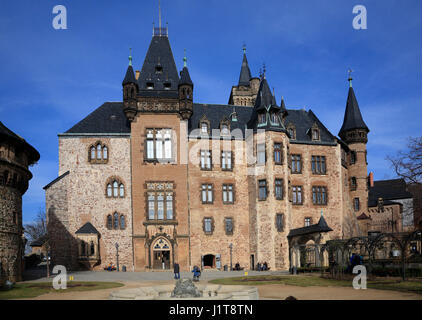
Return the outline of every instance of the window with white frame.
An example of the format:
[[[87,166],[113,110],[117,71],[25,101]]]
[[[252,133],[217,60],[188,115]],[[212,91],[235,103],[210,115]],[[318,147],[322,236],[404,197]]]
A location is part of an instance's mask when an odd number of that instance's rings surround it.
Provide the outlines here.
[[[231,204],[234,203],[234,189],[232,184],[223,184],[222,190],[223,194],[223,203],[227,204]]]
[[[203,204],[212,203],[213,203],[213,185],[211,184],[202,184],[201,189],[201,199]]]
[[[222,170],[232,170],[232,152],[230,151],[222,151],[221,156],[221,166]]]
[[[265,143],[262,143],[257,145],[257,164],[260,165],[264,165],[266,161],[265,147]]]
[[[174,215],[173,212],[173,198],[174,194],[173,189],[173,182],[147,182],[147,215],[149,220],[172,220]]]
[[[201,150],[200,153],[200,166],[202,170],[211,170],[212,167],[211,152],[210,150]]]
[[[146,136],[146,159],[149,160],[168,160],[166,161],[172,160],[172,156],[173,152],[172,147],[172,129],[147,129]]]

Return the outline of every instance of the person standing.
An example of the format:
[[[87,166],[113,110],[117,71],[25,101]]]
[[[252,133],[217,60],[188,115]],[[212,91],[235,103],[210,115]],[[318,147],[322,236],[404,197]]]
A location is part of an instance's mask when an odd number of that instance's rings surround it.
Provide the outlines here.
[[[174,263],[174,278],[177,279],[175,280],[180,279],[180,268],[178,263],[176,263],[178,262]]]

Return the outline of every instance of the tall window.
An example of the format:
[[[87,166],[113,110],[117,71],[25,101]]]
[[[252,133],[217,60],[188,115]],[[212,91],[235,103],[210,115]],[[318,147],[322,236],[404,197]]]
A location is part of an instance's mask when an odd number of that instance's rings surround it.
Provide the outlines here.
[[[356,177],[351,177],[351,179],[350,186],[351,190],[356,190],[357,188],[357,181]]]
[[[282,200],[283,198],[283,180],[281,179],[275,179],[275,196],[277,200]]]
[[[95,145],[91,145],[89,149],[88,158],[89,162],[94,163],[106,163],[108,160],[108,150],[107,146],[103,145],[102,144],[101,142],[97,142]]]
[[[272,114],[271,112],[271,120],[272,124],[279,125],[280,122],[279,119],[278,113],[273,112]]]
[[[120,227],[122,230],[125,229],[126,225],[125,220],[125,218],[122,214],[120,217]]]
[[[209,203],[213,203],[213,185],[211,184],[202,184],[201,191],[201,195],[202,203],[204,204]]]
[[[201,150],[200,153],[200,165],[202,170],[211,170],[212,161],[211,160],[211,151],[209,150]]]
[[[117,180],[110,180],[107,185],[106,190],[107,197],[113,197],[115,198],[120,197],[125,197],[124,184]]]
[[[304,220],[304,226],[307,227],[311,225],[312,219],[310,217],[306,217]]]
[[[327,204],[327,189],[326,187],[318,186],[314,186],[313,188],[312,186],[313,204],[323,204],[323,205]]]
[[[312,172],[312,173],[317,174],[326,174],[326,160],[325,156],[312,156],[311,160]]]
[[[262,113],[258,114],[258,124],[262,125],[265,124],[266,124],[266,115],[265,113]]]
[[[356,212],[360,210],[360,203],[359,198],[354,198],[354,211],[356,211]]]
[[[113,228],[117,230],[118,228],[119,230],[119,216],[117,212],[115,212],[113,216]]]
[[[274,143],[274,163],[277,164],[282,164],[282,144],[280,143]]]
[[[258,184],[259,186],[259,192],[258,197],[259,195],[259,200],[266,200],[267,196],[267,181],[265,180],[259,180]]]
[[[292,186],[292,203],[296,205],[302,204],[303,203],[302,186]]]
[[[205,233],[207,234],[211,234],[213,231],[213,223],[212,218],[206,217],[203,221],[203,228]]]
[[[118,197],[118,183],[119,182],[115,181],[113,183],[113,197]]]
[[[91,148],[90,158],[91,160],[96,159],[96,149],[93,145]]]
[[[232,170],[232,152],[228,151],[222,151],[221,156],[221,166],[222,170]]]
[[[234,203],[234,194],[233,185],[231,184],[223,184],[222,190],[223,194],[223,203],[227,204],[231,204]]]
[[[147,214],[149,220],[172,220],[174,215],[173,212],[173,183],[169,182],[147,182]]]
[[[284,214],[278,213],[276,216],[276,227],[278,232],[283,232],[284,230]]]
[[[302,170],[301,155],[293,154],[291,156],[291,172],[294,173],[301,173]]]
[[[257,145],[257,164],[260,165],[264,165],[266,160],[265,155],[265,144],[263,143]]]
[[[227,235],[229,235],[233,234],[233,218],[229,217],[226,217],[225,220],[225,231]]]
[[[146,159],[149,160],[167,160],[167,161],[172,159],[172,129],[147,129],[146,138]]]
[[[106,160],[108,159],[108,149],[105,145],[103,148],[103,159]]]
[[[102,147],[99,143],[97,146],[97,159],[102,159]]]
[[[351,151],[350,158],[350,162],[351,164],[355,164],[357,160],[357,155],[356,151]]]
[[[124,185],[122,184],[121,183],[119,187],[120,193],[120,197],[124,197]]]
[[[108,229],[112,229],[113,223],[112,221],[113,219],[111,215],[108,215],[107,218],[107,227]]]

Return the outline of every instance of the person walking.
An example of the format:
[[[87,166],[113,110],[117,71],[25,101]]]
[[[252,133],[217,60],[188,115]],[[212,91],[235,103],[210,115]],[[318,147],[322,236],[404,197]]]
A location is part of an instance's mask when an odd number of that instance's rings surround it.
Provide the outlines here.
[[[199,280],[199,276],[200,278],[201,273],[199,269],[199,267],[195,266],[194,266],[192,271],[193,273],[193,281],[198,282]]]
[[[178,262],[174,263],[174,279],[180,279],[180,268],[178,263],[176,263]]]

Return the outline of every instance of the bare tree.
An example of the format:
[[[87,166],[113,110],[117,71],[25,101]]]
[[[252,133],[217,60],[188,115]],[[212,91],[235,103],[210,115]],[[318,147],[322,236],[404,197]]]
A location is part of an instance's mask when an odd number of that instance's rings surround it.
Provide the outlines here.
[[[408,183],[413,184],[422,184],[422,136],[415,138],[409,138],[407,146],[408,150],[406,151],[399,151],[395,157],[388,156],[387,158],[391,163],[397,175],[402,178]]]
[[[40,209],[35,218],[33,222],[24,225],[24,230],[26,235],[29,239],[28,243],[29,243],[38,239],[42,236],[45,236],[47,233],[46,216],[44,211]]]

